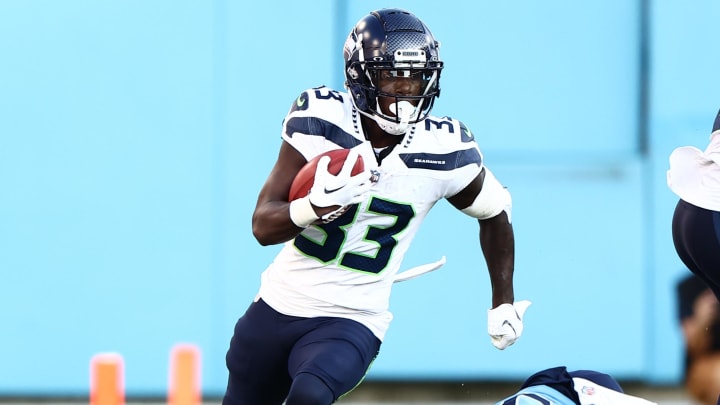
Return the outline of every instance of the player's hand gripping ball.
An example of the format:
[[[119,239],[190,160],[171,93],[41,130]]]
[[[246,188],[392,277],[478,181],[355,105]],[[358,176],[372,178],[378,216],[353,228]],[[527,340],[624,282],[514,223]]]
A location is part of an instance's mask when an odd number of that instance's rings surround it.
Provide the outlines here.
[[[290,189],[288,201],[293,201],[308,195],[315,182],[315,177],[317,169],[318,163],[323,156],[330,156],[330,161],[327,170],[332,175],[338,175],[349,155],[351,149],[336,149],[320,154],[305,164],[297,174],[292,183]],[[358,154],[357,159],[350,174],[352,176],[358,175],[365,170],[362,156]]]
[[[331,222],[340,216],[351,206],[366,200],[372,184],[371,171],[365,169],[363,160],[356,149],[342,149],[328,152],[310,160],[297,174],[289,192],[289,207],[290,219],[296,226],[303,228],[315,223],[318,219],[325,223]],[[322,209],[322,214],[318,214],[316,209]]]

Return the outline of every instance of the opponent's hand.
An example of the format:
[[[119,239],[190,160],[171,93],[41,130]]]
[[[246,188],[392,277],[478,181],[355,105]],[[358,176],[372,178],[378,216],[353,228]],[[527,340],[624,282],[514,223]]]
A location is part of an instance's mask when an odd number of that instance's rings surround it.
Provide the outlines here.
[[[327,170],[331,159],[326,156],[319,160],[316,170],[314,183],[309,194],[310,203],[319,208],[338,207],[333,211],[320,217],[325,221],[332,220],[341,214],[348,206],[359,203],[365,200],[372,185],[370,171],[366,170],[356,175],[351,175],[352,169],[358,156],[358,150],[351,150],[337,176],[332,174]]]
[[[521,335],[523,331],[523,325],[522,321],[524,313],[531,304],[531,301],[523,300],[513,304],[505,303],[493,309],[488,310],[488,334],[490,335],[492,344],[498,349],[503,350],[514,343]]]

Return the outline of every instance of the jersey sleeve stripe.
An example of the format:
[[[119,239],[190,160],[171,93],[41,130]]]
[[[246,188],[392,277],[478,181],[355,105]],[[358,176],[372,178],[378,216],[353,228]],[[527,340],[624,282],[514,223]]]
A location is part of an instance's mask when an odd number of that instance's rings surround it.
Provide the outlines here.
[[[286,122],[285,129],[286,136],[292,138],[295,133],[299,133],[314,136],[321,136],[343,148],[349,149],[358,145],[363,142],[352,135],[346,132],[336,125],[328,121],[314,117],[292,117]]]

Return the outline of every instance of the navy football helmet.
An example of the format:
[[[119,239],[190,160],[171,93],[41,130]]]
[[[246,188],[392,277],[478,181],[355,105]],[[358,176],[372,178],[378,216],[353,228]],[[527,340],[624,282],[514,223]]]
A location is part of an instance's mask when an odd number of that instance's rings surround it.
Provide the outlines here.
[[[344,45],[345,72],[346,80],[345,85],[351,96],[356,109],[362,114],[376,121],[385,132],[395,135],[403,135],[409,126],[425,119],[432,109],[435,99],[440,93],[439,79],[443,64],[439,55],[439,44],[425,24],[412,13],[399,9],[381,9],[370,13],[359,21],[350,33]],[[404,95],[381,92],[378,84],[381,77],[406,77],[422,81],[420,95]],[[389,111],[382,111],[377,97],[389,97],[395,99]]]

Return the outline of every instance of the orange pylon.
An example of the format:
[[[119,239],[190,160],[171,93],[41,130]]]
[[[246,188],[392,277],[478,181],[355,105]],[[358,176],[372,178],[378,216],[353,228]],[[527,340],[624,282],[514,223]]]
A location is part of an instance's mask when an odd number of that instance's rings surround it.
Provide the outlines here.
[[[201,401],[200,356],[200,352],[196,345],[189,344],[179,344],[174,346],[171,352],[168,393],[168,405],[199,405]]]
[[[124,405],[125,401],[124,382],[124,369],[122,357],[116,353],[101,353],[92,357],[91,362],[90,385],[90,405]]]

